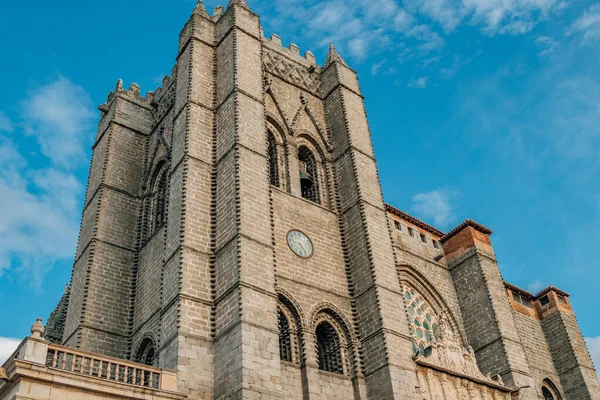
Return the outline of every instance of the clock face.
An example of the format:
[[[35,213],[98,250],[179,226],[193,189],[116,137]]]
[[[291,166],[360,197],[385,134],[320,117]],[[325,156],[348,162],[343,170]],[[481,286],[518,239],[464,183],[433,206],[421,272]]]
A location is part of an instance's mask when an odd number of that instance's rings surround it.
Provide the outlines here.
[[[287,241],[290,248],[294,253],[300,257],[304,258],[308,258],[312,256],[314,251],[313,246],[311,241],[305,234],[297,230],[293,230],[288,233],[287,237]]]

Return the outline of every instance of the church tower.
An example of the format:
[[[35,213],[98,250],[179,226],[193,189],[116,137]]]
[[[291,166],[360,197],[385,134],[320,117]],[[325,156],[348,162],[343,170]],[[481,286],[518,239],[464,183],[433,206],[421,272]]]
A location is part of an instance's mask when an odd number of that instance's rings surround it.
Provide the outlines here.
[[[244,0],[235,0],[209,14],[200,0],[181,32],[175,67],[160,88],[143,96],[138,85],[119,82],[100,109],[102,114],[95,143],[72,281],[53,317],[51,341],[114,361],[122,359],[176,372],[176,390],[191,399],[213,400],[238,399],[284,400],[345,399],[532,399],[555,398],[600,400],[600,386],[570,307],[558,305],[552,317],[536,297],[503,282],[486,228],[469,220],[448,235],[384,203],[364,102],[357,75],[332,45],[322,67],[310,51],[301,56],[298,46],[283,47],[280,36],[264,37],[259,18]],[[539,347],[520,335],[519,325],[538,334]],[[532,306],[521,311],[513,294],[519,292]],[[559,360],[570,362],[567,371]]]

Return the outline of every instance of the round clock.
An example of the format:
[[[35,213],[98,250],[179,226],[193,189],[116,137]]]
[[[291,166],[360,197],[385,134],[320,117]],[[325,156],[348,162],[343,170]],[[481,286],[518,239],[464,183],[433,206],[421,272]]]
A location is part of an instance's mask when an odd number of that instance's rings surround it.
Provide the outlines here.
[[[293,230],[288,233],[287,238],[287,242],[291,250],[298,256],[304,258],[310,258],[313,254],[314,250],[313,245],[310,239],[302,232],[295,230]]]

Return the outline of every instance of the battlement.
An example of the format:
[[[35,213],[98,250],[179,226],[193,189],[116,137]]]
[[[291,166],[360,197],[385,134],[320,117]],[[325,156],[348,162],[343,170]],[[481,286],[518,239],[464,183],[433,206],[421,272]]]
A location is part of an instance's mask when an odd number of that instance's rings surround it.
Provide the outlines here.
[[[317,65],[317,61],[315,56],[311,51],[306,51],[303,56],[301,56],[300,49],[295,43],[291,43],[288,47],[283,46],[281,37],[278,35],[273,33],[269,37],[263,36],[263,43],[273,50],[278,52],[294,61],[304,64],[308,67],[315,66],[317,71],[320,72],[322,68]]]
[[[177,64],[172,69],[170,75],[165,75],[160,86],[153,92],[148,92],[145,98],[151,98],[151,102],[154,104],[158,103],[165,95],[169,90],[170,86],[175,83],[177,74]]]
[[[118,95],[128,99],[143,106],[149,106],[152,101],[154,96],[154,92],[148,92],[143,98],[141,95],[141,90],[140,86],[136,83],[131,83],[128,89],[123,89],[123,80],[119,79],[116,84],[115,89],[108,94],[106,102],[97,108],[104,113],[108,112],[111,104]]]

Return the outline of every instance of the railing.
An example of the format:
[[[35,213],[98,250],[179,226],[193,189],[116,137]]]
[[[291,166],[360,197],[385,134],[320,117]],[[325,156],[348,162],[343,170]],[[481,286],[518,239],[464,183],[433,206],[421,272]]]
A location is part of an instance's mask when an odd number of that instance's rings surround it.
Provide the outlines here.
[[[163,374],[162,370],[148,366],[108,357],[101,356],[51,344],[48,348],[46,366],[52,368],[60,370],[99,378],[105,380],[109,380],[121,383],[155,389],[164,389],[161,378]]]

